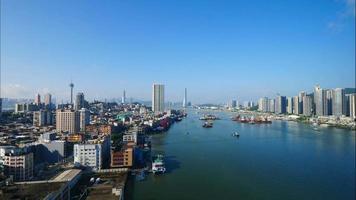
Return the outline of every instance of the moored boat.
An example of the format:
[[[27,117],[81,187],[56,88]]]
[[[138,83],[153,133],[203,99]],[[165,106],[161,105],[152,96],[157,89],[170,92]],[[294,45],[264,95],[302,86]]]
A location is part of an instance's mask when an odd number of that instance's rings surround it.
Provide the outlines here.
[[[211,122],[205,122],[202,126],[205,128],[212,128],[213,127],[213,123]]]
[[[155,174],[162,174],[166,172],[165,163],[164,165],[163,155],[159,154],[155,157],[155,158],[153,162],[152,163],[152,172]]]

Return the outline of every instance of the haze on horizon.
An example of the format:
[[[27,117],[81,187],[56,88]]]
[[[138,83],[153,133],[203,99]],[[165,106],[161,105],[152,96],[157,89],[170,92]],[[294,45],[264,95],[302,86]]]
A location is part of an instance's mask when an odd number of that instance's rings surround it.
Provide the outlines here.
[[[246,100],[254,100],[263,96],[273,96],[278,93],[288,96],[296,95],[301,90],[311,92],[315,84],[320,84],[322,88],[355,87],[355,0],[309,0],[291,1],[277,0],[272,3],[268,1],[229,0],[185,1],[95,1],[79,0],[75,1],[61,0],[48,1],[44,0],[1,0],[1,97],[33,98],[35,94],[50,92],[58,101],[69,99],[69,83],[73,79],[75,92],[84,92],[87,99],[120,98],[125,88],[128,97],[150,101],[153,82],[165,84],[167,101],[182,101],[185,87],[188,87],[188,100],[197,103],[221,103],[231,99]]]

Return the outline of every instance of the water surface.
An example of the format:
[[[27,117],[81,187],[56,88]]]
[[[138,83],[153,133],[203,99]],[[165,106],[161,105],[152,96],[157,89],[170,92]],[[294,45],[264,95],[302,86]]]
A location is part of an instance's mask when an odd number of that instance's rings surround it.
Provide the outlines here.
[[[200,115],[190,111],[188,117],[182,121],[174,124],[168,132],[160,135],[155,135],[152,140],[153,152],[163,152],[166,157],[166,165],[168,172],[161,176],[149,175],[144,182],[129,182],[127,194],[128,198],[136,200],[146,199],[151,200],[184,199],[204,200],[209,199],[321,199],[337,199],[350,200],[355,198],[355,132],[347,130],[332,128],[321,128],[319,133],[312,129],[309,125],[295,122],[275,121],[271,124],[241,124],[230,120],[232,113],[215,112],[222,119],[214,122],[214,127],[210,129],[201,128],[202,123],[199,119]],[[240,138],[236,138],[231,135],[235,131],[240,132]]]

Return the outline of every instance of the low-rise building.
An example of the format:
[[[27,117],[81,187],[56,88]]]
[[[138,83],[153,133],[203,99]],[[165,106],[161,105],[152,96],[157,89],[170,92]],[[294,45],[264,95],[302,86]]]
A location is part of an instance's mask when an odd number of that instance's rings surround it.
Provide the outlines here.
[[[80,144],[75,144],[74,147],[74,161],[75,165],[78,165],[88,167],[95,171],[107,167],[110,162],[110,137],[106,136],[101,139],[87,141],[86,143]]]
[[[120,167],[132,167],[133,163],[133,148],[131,147],[124,147],[119,151],[112,150],[111,153],[111,162],[110,166],[113,168]]]
[[[33,153],[28,151],[27,148],[17,148],[15,149],[10,150],[12,151],[6,153],[3,157],[3,163],[5,174],[5,175],[9,176],[13,176],[13,180],[16,181],[22,181],[29,180],[33,178],[34,160]]]

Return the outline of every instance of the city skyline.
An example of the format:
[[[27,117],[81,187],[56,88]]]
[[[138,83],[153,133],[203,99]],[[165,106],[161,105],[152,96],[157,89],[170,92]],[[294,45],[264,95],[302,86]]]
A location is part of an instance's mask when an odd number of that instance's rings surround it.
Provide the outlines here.
[[[112,2],[112,4],[96,3],[83,4],[79,1],[73,2],[69,8],[66,3],[61,2],[31,1],[2,1],[1,24],[1,97],[32,98],[37,93],[51,93],[58,100],[68,101],[68,83],[73,80],[75,93],[82,90],[89,100],[103,98],[120,98],[123,90],[129,91],[129,96],[145,100],[150,100],[150,85],[154,82],[163,83],[166,87],[166,101],[181,101],[184,95],[181,91],[186,87],[189,88],[189,100],[198,103],[222,103],[230,99],[255,100],[262,96],[271,96],[277,93],[290,96],[299,91],[306,90],[317,84],[321,85],[325,88],[354,87],[355,79],[355,50],[354,1],[319,1],[315,2],[301,1],[297,4],[281,1],[273,6],[261,1],[259,8],[255,8],[253,3],[237,1],[227,1],[223,4],[213,1],[199,2],[162,2],[158,4],[143,2]],[[37,74],[39,79],[29,79],[27,74]],[[58,15],[56,8],[61,10],[62,15]],[[95,84],[91,83],[93,79],[98,79]],[[249,11],[248,16],[243,10]],[[268,16],[263,19],[259,16]]]

